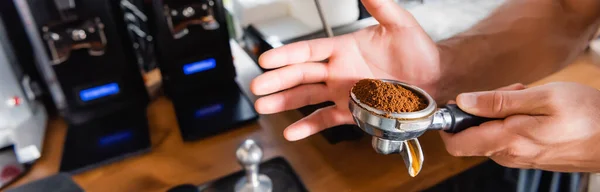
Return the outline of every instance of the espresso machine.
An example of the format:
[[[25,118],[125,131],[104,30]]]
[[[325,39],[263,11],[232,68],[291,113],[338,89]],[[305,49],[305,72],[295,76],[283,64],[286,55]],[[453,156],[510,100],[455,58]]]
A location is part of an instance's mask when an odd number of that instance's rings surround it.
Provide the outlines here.
[[[159,67],[161,71],[165,94],[173,101],[183,140],[193,140],[219,133],[236,127],[242,123],[248,122],[258,117],[251,102],[240,90],[236,81],[236,73],[230,45],[225,9],[221,0],[151,0],[146,3],[146,9],[149,15],[150,30],[155,40],[155,51]]]
[[[0,180],[0,187],[10,182],[21,174],[25,172],[25,165],[29,165],[36,161],[41,155],[44,136],[46,128],[47,113],[45,107],[39,99],[40,93],[37,84],[25,70],[23,70],[19,63],[16,55],[7,35],[2,17],[0,17],[0,169],[2,173],[2,177]]]
[[[138,21],[142,21],[146,18],[137,8],[135,2],[98,0],[13,0],[14,6],[18,13],[18,17],[22,20],[34,56],[34,60],[60,116],[64,118],[68,126],[61,164],[61,171],[74,171],[117,158],[149,149],[150,145],[146,113],[149,96],[143,80],[139,64],[149,60],[146,56],[149,49],[136,50],[136,47],[146,46],[150,37],[138,33],[143,26]],[[134,35],[140,35],[141,39],[136,39]]]

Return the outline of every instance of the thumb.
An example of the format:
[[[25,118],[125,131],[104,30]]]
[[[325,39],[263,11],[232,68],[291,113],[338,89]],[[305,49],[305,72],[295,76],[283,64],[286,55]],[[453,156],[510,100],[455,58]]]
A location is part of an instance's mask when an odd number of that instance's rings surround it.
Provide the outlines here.
[[[380,24],[389,26],[404,27],[411,27],[420,26],[414,18],[411,13],[403,9],[400,5],[396,3],[392,0],[362,0],[363,4],[367,10]]]
[[[463,93],[457,96],[457,105],[463,110],[468,113],[479,116],[491,118],[504,118],[511,115],[522,114],[526,114],[530,115],[534,114],[538,114],[547,102],[547,98],[543,92],[539,89],[526,89],[522,90],[503,90]]]
[[[526,88],[526,86],[520,83],[516,83],[514,84],[513,84],[503,87],[496,89],[497,90],[521,90]],[[456,104],[456,101],[454,100],[450,100],[446,103],[449,104]]]

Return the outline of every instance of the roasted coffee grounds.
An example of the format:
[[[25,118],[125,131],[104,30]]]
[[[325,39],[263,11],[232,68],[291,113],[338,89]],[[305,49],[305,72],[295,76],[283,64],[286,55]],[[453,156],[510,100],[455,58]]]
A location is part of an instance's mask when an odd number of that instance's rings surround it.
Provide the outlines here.
[[[397,113],[402,112],[415,112],[424,109],[427,105],[427,101],[415,93],[399,85],[385,82],[380,80],[370,79],[363,79],[356,83],[352,91],[360,102],[369,106],[375,108],[388,112],[393,112]]]

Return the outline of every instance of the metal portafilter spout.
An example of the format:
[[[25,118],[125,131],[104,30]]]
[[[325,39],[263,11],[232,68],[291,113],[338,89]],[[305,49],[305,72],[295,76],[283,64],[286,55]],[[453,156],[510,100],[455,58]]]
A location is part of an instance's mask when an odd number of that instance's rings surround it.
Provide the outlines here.
[[[494,119],[485,118],[472,115],[464,112],[456,104],[449,104],[439,109],[434,99],[423,90],[418,87],[401,82],[392,80],[381,80],[384,82],[396,84],[401,86],[417,94],[426,100],[427,104],[426,108],[420,111],[400,113],[393,113],[380,110],[369,106],[363,103],[354,95],[351,89],[349,106],[355,121],[362,130],[372,136],[372,146],[377,153],[386,155],[396,153],[400,153],[408,170],[409,174],[413,177],[419,173],[422,167],[424,159],[422,150],[419,142],[417,138],[423,134],[428,130],[443,130],[449,133],[457,133],[470,127],[475,126]]]

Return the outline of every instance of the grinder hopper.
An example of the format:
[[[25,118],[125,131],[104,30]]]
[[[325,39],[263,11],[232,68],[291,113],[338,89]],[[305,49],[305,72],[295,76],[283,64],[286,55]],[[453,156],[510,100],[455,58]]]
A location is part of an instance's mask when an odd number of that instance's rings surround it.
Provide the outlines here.
[[[399,153],[403,158],[409,174],[413,177],[419,173],[422,167],[424,159],[423,154],[418,138],[428,130],[443,130],[450,133],[457,133],[472,126],[476,126],[491,119],[470,115],[459,109],[457,105],[451,104],[438,108],[434,99],[421,88],[401,82],[393,80],[380,80],[382,81],[399,85],[417,94],[427,101],[427,107],[419,111],[400,113],[395,113],[383,111],[369,106],[360,102],[350,89],[350,98],[349,107],[355,121],[360,129],[372,136],[372,146],[377,153],[386,155],[390,154]]]

